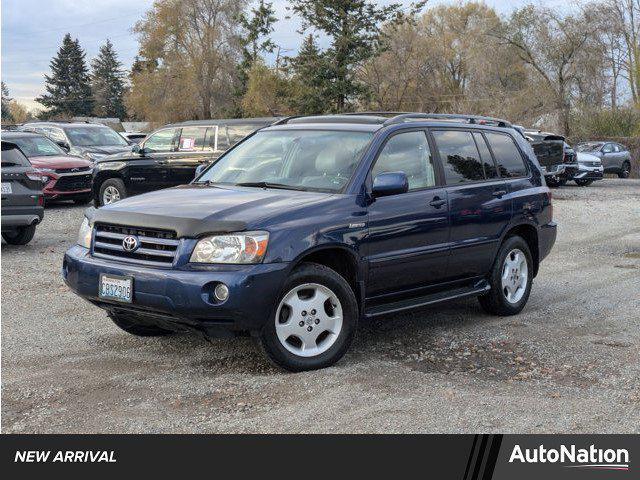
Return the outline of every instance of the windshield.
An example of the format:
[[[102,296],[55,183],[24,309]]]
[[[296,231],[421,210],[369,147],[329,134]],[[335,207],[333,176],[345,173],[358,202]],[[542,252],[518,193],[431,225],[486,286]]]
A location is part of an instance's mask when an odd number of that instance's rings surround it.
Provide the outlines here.
[[[48,138],[42,137],[23,137],[21,138],[15,138],[11,140],[20,147],[27,157],[67,155],[61,148]]]
[[[592,143],[586,143],[580,144],[574,149],[580,152],[591,152],[599,150],[603,145],[603,143],[599,142],[596,142]]]
[[[104,127],[86,126],[88,127],[69,127],[64,129],[73,146],[96,146],[100,147],[105,146],[127,146],[128,144],[126,140],[116,132],[110,128]]]
[[[313,130],[260,131],[242,143],[225,155],[198,178],[198,182],[222,183],[227,184],[338,192],[347,184],[373,134],[368,132]]]

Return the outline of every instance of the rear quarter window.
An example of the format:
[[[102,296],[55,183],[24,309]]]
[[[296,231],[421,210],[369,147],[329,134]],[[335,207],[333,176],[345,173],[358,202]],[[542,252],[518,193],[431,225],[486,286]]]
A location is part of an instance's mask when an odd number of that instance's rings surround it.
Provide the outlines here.
[[[492,132],[487,132],[486,137],[495,159],[501,176],[506,178],[513,177],[520,177],[527,176],[528,172],[521,153],[515,142],[511,136],[507,134]]]
[[[2,142],[1,159],[1,167],[12,167],[21,166],[26,167],[30,166],[30,162],[19,149],[15,144],[6,142]]]

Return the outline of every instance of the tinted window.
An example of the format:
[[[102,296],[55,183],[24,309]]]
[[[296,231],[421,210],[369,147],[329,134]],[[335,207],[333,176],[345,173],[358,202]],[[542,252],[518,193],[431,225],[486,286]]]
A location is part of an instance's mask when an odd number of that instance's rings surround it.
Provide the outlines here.
[[[487,179],[498,178],[498,172],[492,157],[485,140],[482,134],[478,132],[474,132],[473,135],[480,153],[480,157],[482,162],[485,176]]]
[[[25,166],[30,166],[30,162],[28,160],[20,151],[16,146],[10,143],[6,142],[2,142],[1,149],[1,163],[2,167]]]
[[[167,152],[172,151],[173,145],[173,139],[176,133],[176,129],[166,129],[155,133],[150,136],[144,143],[144,148],[154,152]]]
[[[17,144],[27,157],[42,156],[47,156],[66,155],[66,153],[56,144],[48,138],[44,137],[22,137],[13,139],[13,141]]]
[[[492,150],[501,175],[503,177],[518,177],[527,175],[527,170],[520,152],[513,139],[508,134],[492,133],[485,133]]]
[[[179,145],[179,151],[202,151],[205,146],[207,127],[186,127],[182,129]]]
[[[446,183],[450,185],[463,182],[485,180],[483,167],[480,156],[471,132],[456,130],[433,131],[433,133],[436,143],[443,165]]]
[[[409,184],[409,190],[413,190],[428,187],[435,185],[435,177],[432,158],[425,132],[415,131],[399,134],[391,137],[382,150],[372,170],[372,178],[383,172],[404,172],[407,176]]]

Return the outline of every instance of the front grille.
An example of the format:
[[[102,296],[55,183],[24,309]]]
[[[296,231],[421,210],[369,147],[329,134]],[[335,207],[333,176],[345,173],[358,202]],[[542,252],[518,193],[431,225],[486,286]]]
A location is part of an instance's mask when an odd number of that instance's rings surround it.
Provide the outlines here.
[[[90,165],[85,167],[81,167],[67,168],[56,169],[55,172],[59,174],[70,173],[76,173],[89,172],[93,169]]]
[[[84,190],[91,189],[92,183],[92,174],[85,174],[87,175],[82,175],[64,176],[59,178],[55,184],[54,189],[60,191],[71,191]]]
[[[174,261],[180,242],[176,237],[176,233],[172,231],[103,224],[96,224],[94,232],[95,237],[93,249],[93,255],[98,257],[107,258],[128,262],[154,266],[171,267]],[[139,246],[133,251],[126,251],[123,246],[123,239],[128,236],[133,236],[137,238]]]

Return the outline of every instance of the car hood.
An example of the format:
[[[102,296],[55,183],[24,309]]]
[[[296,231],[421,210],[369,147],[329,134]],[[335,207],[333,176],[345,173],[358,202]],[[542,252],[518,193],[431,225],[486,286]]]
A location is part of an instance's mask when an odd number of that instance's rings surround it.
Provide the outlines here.
[[[83,158],[71,156],[35,156],[33,157],[28,157],[30,162],[34,168],[64,169],[75,168],[83,168],[92,166],[92,162]]]
[[[126,145],[128,146],[95,146],[75,147],[75,149],[79,154],[88,153],[93,153],[106,155],[110,155],[122,153],[131,151],[132,146]]]
[[[178,237],[198,237],[208,233],[219,233],[248,230],[264,224],[269,217],[285,214],[310,203],[324,201],[334,195],[328,193],[308,192],[288,190],[225,186],[185,185],[178,187],[157,191],[125,199],[98,209],[89,209],[86,216],[95,222],[177,231]]]
[[[580,162],[597,162],[601,163],[601,159],[597,156],[592,154],[580,152],[578,152],[577,155],[577,161]]]

